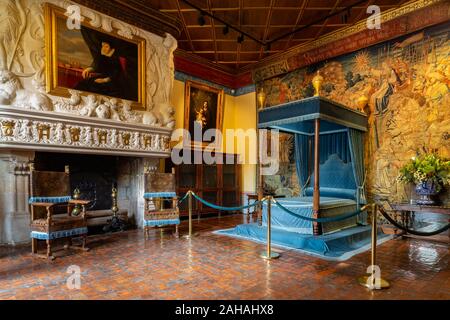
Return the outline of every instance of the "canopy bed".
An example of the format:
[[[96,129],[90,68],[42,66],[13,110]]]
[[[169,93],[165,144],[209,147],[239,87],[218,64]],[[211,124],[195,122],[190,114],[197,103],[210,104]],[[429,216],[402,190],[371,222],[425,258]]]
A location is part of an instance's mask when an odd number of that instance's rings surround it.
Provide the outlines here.
[[[278,199],[281,204],[290,210],[304,216],[315,218],[333,217],[356,211],[365,200],[364,182],[365,178],[364,159],[364,134],[367,129],[367,116],[363,113],[352,109],[323,97],[316,96],[259,110],[258,129],[275,129],[295,135],[295,156],[298,179],[301,185],[301,195],[297,197]],[[295,217],[273,206],[272,211],[272,225],[278,227],[304,234],[320,235],[355,226],[359,222],[365,225],[365,213],[342,221],[324,222],[306,221]],[[262,222],[266,223],[267,203],[264,204]]]

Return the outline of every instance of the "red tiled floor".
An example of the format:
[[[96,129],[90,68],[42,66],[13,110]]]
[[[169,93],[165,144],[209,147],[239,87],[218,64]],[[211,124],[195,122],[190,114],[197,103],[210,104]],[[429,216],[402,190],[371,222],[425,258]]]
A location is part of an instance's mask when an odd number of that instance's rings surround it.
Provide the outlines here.
[[[370,260],[370,252],[363,253],[343,262],[326,261],[291,250],[280,249],[282,256],[279,260],[265,261],[258,254],[265,249],[264,245],[242,240],[211,234],[212,230],[231,227],[242,222],[242,215],[194,221],[194,229],[201,234],[192,240],[173,238],[167,231],[161,239],[159,231],[153,232],[149,240],[144,240],[142,229],[107,235],[96,235],[89,238],[90,251],[86,253],[70,252],[52,262],[31,257],[28,246],[0,247],[0,299],[245,299],[450,299],[449,245],[441,243],[412,239],[398,239],[389,241],[378,247],[378,262],[382,269],[382,276],[391,282],[391,289],[373,292],[357,284],[356,278],[364,274]],[[71,264],[81,267],[81,290],[69,290],[65,284],[69,275],[66,271]],[[187,221],[183,221],[180,231],[183,235],[187,233]]]

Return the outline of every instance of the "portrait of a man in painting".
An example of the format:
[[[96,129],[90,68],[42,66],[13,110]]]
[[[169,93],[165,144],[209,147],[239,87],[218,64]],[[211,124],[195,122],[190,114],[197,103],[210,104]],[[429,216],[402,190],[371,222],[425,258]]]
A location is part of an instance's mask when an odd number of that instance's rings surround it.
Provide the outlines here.
[[[194,137],[194,129],[196,125],[201,130],[202,136],[209,129],[217,129],[221,130],[222,122],[222,114],[223,90],[218,89],[190,81],[186,81],[186,88],[185,113],[185,129],[189,131],[192,140],[200,137]],[[215,140],[202,140],[207,143],[213,142]]]
[[[85,27],[81,27],[81,33],[84,41],[88,46],[91,57],[91,62],[86,68],[83,64],[83,71],[81,72],[82,80],[78,76],[78,81],[74,89],[96,93],[129,100],[137,101],[137,70],[136,66],[137,62],[137,46],[132,43],[110,37],[101,33]],[[61,83],[62,86],[67,85],[67,83]],[[84,63],[89,60],[85,60]]]
[[[93,93],[132,101],[141,106],[144,100],[145,88],[145,40],[140,38],[126,39],[120,36],[115,31],[107,33],[103,30],[94,28],[84,21],[79,28],[67,28],[67,18],[59,8],[48,5],[46,9],[46,36],[50,45],[48,49],[53,54],[48,54],[48,67],[47,72],[52,80],[47,89],[54,94],[67,95],[68,89],[75,89],[87,94]]]

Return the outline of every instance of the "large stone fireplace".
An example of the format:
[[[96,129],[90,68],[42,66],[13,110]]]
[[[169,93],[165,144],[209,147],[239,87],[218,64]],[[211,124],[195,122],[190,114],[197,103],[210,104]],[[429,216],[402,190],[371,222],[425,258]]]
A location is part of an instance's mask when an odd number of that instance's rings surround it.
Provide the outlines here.
[[[157,167],[160,159],[170,156],[170,135],[175,123],[171,98],[174,76],[173,52],[177,46],[177,41],[172,35],[163,32],[164,28],[156,28],[161,24],[169,26],[169,22],[146,15],[146,26],[154,26],[159,33],[153,33],[73,2],[60,0],[17,0],[0,3],[0,9],[10,22],[0,37],[4,49],[0,53],[0,243],[15,243],[29,241],[29,166],[32,162],[37,170],[63,170],[65,165],[70,165],[72,186],[80,188],[85,197],[94,200],[89,210],[108,210],[111,206],[111,187],[116,184],[118,191],[118,204],[121,209],[127,209],[130,220],[138,226],[142,225],[143,191],[143,176],[144,166]],[[45,35],[50,35],[51,25],[44,14],[47,3],[64,11],[75,6],[79,8],[83,24],[99,31],[132,41],[138,39],[145,49],[141,60],[143,73],[140,77],[142,84],[139,108],[135,108],[132,101],[66,88],[67,93],[52,90],[49,85],[54,77],[48,75],[50,63],[56,57],[47,51]]]
[[[33,163],[36,170],[64,171],[64,165],[70,165],[71,189],[79,188],[83,198],[93,200],[88,209],[92,211],[103,210],[110,210],[112,202],[111,190],[114,185],[118,190],[118,207],[127,212],[130,224],[141,228],[144,202],[142,197],[143,193],[143,177],[144,167],[159,167],[159,159],[153,158],[94,155],[82,154],[17,151],[9,150],[0,153],[0,206],[0,243],[14,244],[29,241],[29,231],[30,215],[28,201],[30,192],[29,185],[29,164]]]

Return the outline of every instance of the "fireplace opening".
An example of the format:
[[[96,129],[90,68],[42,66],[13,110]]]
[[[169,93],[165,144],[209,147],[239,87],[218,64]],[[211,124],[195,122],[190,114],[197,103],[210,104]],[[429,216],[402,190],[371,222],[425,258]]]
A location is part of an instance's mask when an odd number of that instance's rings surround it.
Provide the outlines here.
[[[65,166],[69,164],[70,170],[70,180],[72,193],[75,188],[79,188],[81,195],[79,198],[93,200],[87,208],[88,211],[102,210],[109,210],[112,206],[112,188],[117,187],[119,156],[90,155],[80,154],[36,152],[34,162],[35,169],[45,171],[64,171]]]

